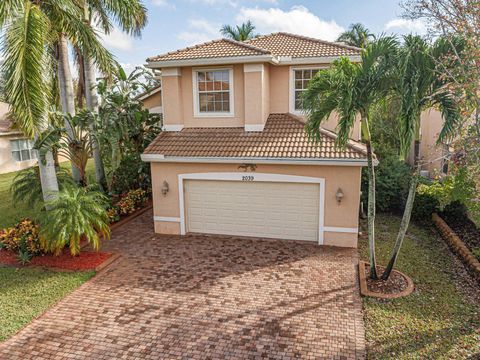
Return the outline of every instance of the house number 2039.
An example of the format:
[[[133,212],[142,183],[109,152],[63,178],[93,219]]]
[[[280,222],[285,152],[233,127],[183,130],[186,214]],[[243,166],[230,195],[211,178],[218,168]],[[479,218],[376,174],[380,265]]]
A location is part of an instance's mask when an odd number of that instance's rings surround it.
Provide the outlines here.
[[[242,176],[242,181],[254,181],[254,176],[248,175],[246,176]]]

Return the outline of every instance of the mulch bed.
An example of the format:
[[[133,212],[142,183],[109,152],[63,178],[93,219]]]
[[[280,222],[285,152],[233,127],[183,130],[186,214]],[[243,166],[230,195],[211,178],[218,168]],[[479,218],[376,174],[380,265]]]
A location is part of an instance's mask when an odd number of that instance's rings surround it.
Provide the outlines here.
[[[465,218],[451,217],[445,214],[439,214],[441,217],[465,244],[469,249],[471,251],[476,248],[480,248],[480,231],[472,221],[466,217]]]
[[[407,280],[399,272],[393,271],[387,280],[374,280],[369,278],[370,266],[366,264],[365,268],[365,272],[367,285],[368,290],[377,293],[390,294],[394,294],[399,293],[403,291],[407,288],[408,284]],[[383,272],[384,268],[377,265],[377,272],[380,277]]]
[[[364,296],[385,299],[392,299],[410,295],[414,290],[414,285],[412,280],[408,276],[397,270],[393,270],[388,280],[385,281],[381,280],[372,280],[368,278],[370,268],[369,264],[359,260],[359,273],[360,293]],[[377,274],[380,276],[385,268],[377,265]]]
[[[33,257],[30,263],[24,266],[26,267],[31,266],[36,266],[52,268],[75,271],[81,271],[94,270],[112,256],[112,253],[97,252],[89,251],[83,251],[77,256],[71,256],[68,250],[64,250],[64,252],[58,256],[50,255],[41,255]],[[18,263],[16,256],[14,253],[4,250],[0,250],[0,265],[16,266],[20,267],[24,265]]]

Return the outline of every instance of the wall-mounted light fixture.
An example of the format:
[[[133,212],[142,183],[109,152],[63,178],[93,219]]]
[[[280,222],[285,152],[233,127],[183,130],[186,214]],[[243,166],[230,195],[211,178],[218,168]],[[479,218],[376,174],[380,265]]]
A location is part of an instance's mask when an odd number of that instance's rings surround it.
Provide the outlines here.
[[[338,189],[335,195],[336,199],[338,204],[340,204],[344,197],[344,194],[341,188],[338,188]]]
[[[166,196],[166,195],[169,191],[169,185],[167,181],[164,181],[162,185],[161,191],[162,195]]]

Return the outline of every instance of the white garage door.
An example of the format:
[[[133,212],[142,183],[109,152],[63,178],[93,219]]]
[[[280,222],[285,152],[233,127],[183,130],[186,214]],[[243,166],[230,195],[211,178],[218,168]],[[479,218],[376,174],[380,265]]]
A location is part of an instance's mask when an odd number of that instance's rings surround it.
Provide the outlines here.
[[[261,237],[314,241],[318,241],[319,215],[319,184],[274,182],[252,182],[201,180],[186,180],[185,185],[185,207],[187,232],[193,232]]]

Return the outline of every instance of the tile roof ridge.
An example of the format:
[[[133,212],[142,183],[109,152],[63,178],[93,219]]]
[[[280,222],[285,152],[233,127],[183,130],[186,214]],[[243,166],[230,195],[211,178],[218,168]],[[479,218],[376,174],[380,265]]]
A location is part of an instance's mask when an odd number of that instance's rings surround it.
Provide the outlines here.
[[[360,52],[362,49],[357,47],[341,43],[328,41],[303,35],[301,35],[285,32],[279,31],[281,32],[274,32],[269,34],[263,35],[258,36],[258,37],[247,40],[248,43],[257,39],[269,37],[277,35],[283,35],[293,37],[300,39],[317,42],[325,44],[330,45],[336,46],[352,50],[355,50]]]
[[[202,43],[189,46],[172,51],[152,56],[146,59],[147,62],[151,61],[155,61],[156,58],[164,57],[165,56],[177,54],[189,50],[196,49],[200,47],[212,44],[226,41],[227,42],[253,50],[261,52],[265,54],[270,54],[270,51],[255,46],[250,44],[246,44],[242,42],[230,39],[224,38],[220,38],[218,39],[210,40]]]

